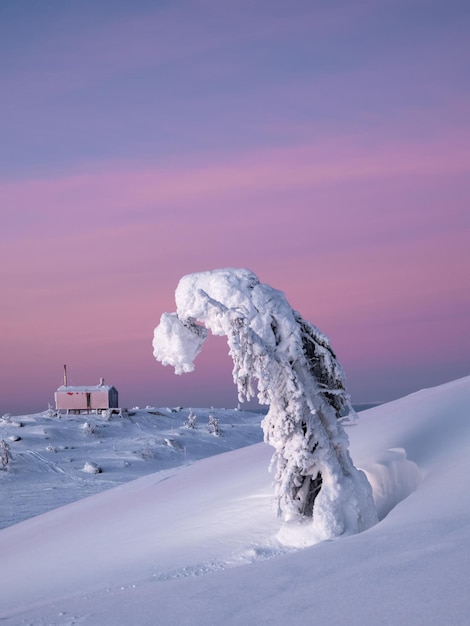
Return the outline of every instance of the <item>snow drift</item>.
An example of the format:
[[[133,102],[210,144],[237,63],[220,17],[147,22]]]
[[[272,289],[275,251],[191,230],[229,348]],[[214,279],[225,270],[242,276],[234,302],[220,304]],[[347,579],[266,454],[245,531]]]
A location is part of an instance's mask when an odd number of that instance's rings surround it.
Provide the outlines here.
[[[467,587],[470,541],[469,377],[427,390],[362,413],[357,424],[349,429],[352,456],[356,464],[367,472],[384,519],[364,533],[324,542],[304,549],[287,548],[280,539],[281,522],[271,515],[270,481],[266,468],[270,448],[261,443],[197,462],[189,466],[153,474],[0,531],[1,572],[0,577],[0,617],[7,625],[26,624],[150,625],[187,626],[266,624],[283,626],[291,621],[342,625],[409,624],[426,626],[467,623],[470,607]],[[299,534],[290,543],[303,544]]]

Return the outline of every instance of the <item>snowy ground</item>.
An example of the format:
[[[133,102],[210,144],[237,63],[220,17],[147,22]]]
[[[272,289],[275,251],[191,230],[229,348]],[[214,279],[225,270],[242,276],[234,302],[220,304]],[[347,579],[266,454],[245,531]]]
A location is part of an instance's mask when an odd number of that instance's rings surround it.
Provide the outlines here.
[[[3,416],[0,420],[0,438],[7,442],[12,458],[8,472],[0,472],[0,488],[9,497],[2,499],[0,507],[0,529],[60,506],[151,473],[189,463],[196,460],[262,441],[261,414],[244,411],[221,409],[211,409],[150,408],[132,409],[125,418],[113,417],[107,420],[96,414],[63,416],[59,419],[48,412],[20,417]],[[209,415],[219,420],[219,436],[214,435],[214,428],[209,425]],[[186,428],[190,411],[196,416],[194,428]],[[89,470],[95,465],[103,471],[93,475]]]
[[[267,471],[271,450],[261,442],[177,467],[180,463],[197,458],[196,452],[188,452],[191,434],[181,430],[181,420],[164,434],[155,434],[154,451],[180,459],[165,469],[0,530],[0,619],[7,624],[166,625],[190,626],[311,623],[343,625],[461,625],[469,623],[468,571],[470,563],[470,376],[361,413],[358,424],[348,428],[353,459],[369,476],[382,521],[364,533],[312,545],[307,527],[283,527],[273,514],[271,478]],[[126,458],[98,452],[113,447],[104,443],[115,421],[104,424],[100,435],[84,454],[76,452],[85,435],[76,421],[76,443],[67,437],[65,450],[47,451],[53,459],[69,454],[66,445],[75,445],[75,460],[66,462],[80,479],[120,481],[127,470],[153,462],[140,453],[149,434],[143,425],[141,447],[136,447],[135,434],[124,434],[131,424],[121,423]],[[15,458],[11,473],[1,472],[2,509],[16,489],[23,491],[36,461],[21,456],[21,445],[32,450],[31,440],[48,436],[52,423],[62,432],[60,425],[43,416],[32,416],[30,426],[3,425],[0,437],[26,433],[20,442],[8,441]],[[259,416],[240,415],[229,432],[255,432]],[[87,459],[103,466],[103,474],[88,475],[79,468]],[[204,432],[201,447],[223,445],[223,439]],[[185,444],[178,451],[163,441],[169,437]],[[237,412],[227,412],[224,433]],[[43,449],[52,444],[51,439],[42,442]]]

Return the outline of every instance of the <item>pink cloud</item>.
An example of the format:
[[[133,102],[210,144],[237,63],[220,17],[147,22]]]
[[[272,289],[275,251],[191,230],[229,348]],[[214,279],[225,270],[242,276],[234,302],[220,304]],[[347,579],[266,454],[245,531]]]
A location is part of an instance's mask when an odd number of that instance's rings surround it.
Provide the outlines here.
[[[184,204],[196,206],[201,200],[216,200],[228,195],[256,192],[272,192],[313,189],[359,181],[387,180],[415,176],[442,176],[468,172],[470,160],[466,137],[453,140],[441,140],[418,144],[370,146],[355,145],[353,140],[259,151],[240,155],[233,159],[222,158],[220,163],[188,164],[167,166],[144,164],[138,168],[112,163],[110,169],[92,173],[80,173],[47,180],[31,180],[0,184],[0,203],[14,212],[25,211],[32,216],[37,209],[45,217],[65,215],[79,211],[81,215],[92,214],[98,223],[109,220],[110,210],[118,217],[123,213],[131,215],[140,210]],[[7,220],[14,223],[15,212]]]
[[[31,377],[38,368],[46,369],[36,376],[41,390],[52,386],[64,359],[76,368],[77,378],[86,374],[111,377],[126,389],[131,376],[150,403],[152,385],[159,394],[173,389],[178,396],[190,388],[195,395],[202,379],[218,380],[225,391],[230,384],[230,363],[225,377],[219,378],[220,355],[208,353],[203,367],[187,382],[154,364],[151,353],[151,335],[162,311],[174,310],[173,293],[179,278],[186,273],[223,266],[248,266],[264,281],[284,291],[292,305],[329,335],[345,364],[354,371],[372,363],[398,367],[403,360],[416,366],[433,358],[437,338],[445,331],[443,362],[452,363],[461,358],[467,321],[461,311],[468,311],[468,212],[462,191],[470,163],[464,140],[434,140],[423,146],[392,144],[367,148],[353,139],[248,153],[218,160],[186,158],[184,163],[133,165],[121,164],[46,180],[19,181],[0,185],[0,202],[5,211],[3,233],[12,233],[0,250],[0,276],[4,300],[0,313],[2,353],[13,355],[0,366],[7,396],[18,382],[18,370],[24,367]]]

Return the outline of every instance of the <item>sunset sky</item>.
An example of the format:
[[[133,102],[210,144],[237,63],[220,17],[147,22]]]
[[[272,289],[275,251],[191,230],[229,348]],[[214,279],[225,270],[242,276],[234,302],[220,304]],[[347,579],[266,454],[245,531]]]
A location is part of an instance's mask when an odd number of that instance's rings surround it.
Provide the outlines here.
[[[122,406],[237,406],[225,339],[214,337],[196,362],[196,372],[179,377],[152,357],[152,336],[162,312],[175,310],[174,291],[179,279],[187,273],[226,267],[248,267],[265,283],[283,291],[293,307],[328,335],[344,368],[353,403],[386,400],[470,374],[470,80],[470,4],[455,0],[173,0],[77,0],[3,0],[0,4],[0,414],[43,411],[52,402],[66,362],[71,384],[96,384],[101,376],[118,388]]]

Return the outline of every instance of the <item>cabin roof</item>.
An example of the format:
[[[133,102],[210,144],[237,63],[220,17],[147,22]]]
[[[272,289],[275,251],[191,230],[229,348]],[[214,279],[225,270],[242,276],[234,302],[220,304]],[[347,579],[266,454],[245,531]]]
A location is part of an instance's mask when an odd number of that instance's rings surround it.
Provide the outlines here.
[[[113,385],[103,384],[101,385],[87,385],[83,386],[67,385],[68,386],[63,385],[58,388],[57,391],[62,392],[70,393],[83,392],[104,391],[108,391],[115,388]]]

